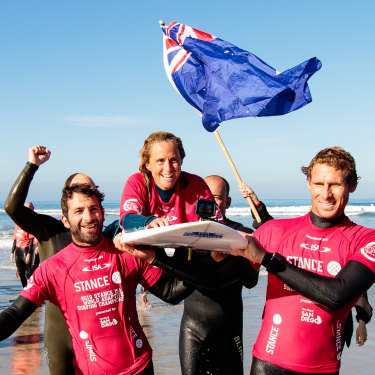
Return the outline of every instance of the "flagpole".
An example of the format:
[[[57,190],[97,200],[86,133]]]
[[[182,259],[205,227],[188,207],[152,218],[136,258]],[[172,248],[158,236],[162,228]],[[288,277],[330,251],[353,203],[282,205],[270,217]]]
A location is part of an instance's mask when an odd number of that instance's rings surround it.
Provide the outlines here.
[[[244,184],[227,150],[217,130],[215,130],[214,133],[226,157],[236,177],[238,182],[242,185]],[[259,214],[256,209],[254,203],[250,197],[247,197],[246,199],[250,206],[252,212],[254,216],[258,223],[261,223],[261,220]]]

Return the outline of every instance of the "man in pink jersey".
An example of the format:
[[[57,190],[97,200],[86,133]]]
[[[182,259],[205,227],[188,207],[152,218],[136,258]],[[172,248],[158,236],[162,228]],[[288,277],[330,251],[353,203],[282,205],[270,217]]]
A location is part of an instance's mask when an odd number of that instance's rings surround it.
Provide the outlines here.
[[[312,211],[304,216],[292,219],[272,220],[260,227],[249,240],[249,246],[245,251],[235,250],[231,254],[244,256],[252,261],[264,265],[269,273],[265,311],[261,329],[253,349],[252,375],[297,374],[338,374],[339,370],[343,341],[343,329],[349,313],[361,294],[365,292],[373,283],[375,270],[375,230],[357,225],[349,220],[343,213],[350,194],[356,190],[358,178],[353,157],[340,147],[332,147],[320,151],[313,159],[308,167],[302,167],[302,171],[307,177],[307,184],[312,196]]]
[[[45,260],[36,270],[25,288],[12,306],[0,314],[0,341],[13,333],[32,312],[47,299],[59,307],[62,312],[72,337],[74,356],[74,366],[77,374],[90,374],[153,375],[152,351],[137,317],[135,295],[136,288],[139,283],[160,298],[173,303],[179,287],[184,288],[178,280],[165,276],[160,269],[116,249],[111,240],[104,238],[102,232],[104,217],[104,210],[102,206],[103,194],[88,184],[75,184],[64,187],[61,202],[63,215],[62,220],[64,226],[70,230],[73,242],[54,256]]]

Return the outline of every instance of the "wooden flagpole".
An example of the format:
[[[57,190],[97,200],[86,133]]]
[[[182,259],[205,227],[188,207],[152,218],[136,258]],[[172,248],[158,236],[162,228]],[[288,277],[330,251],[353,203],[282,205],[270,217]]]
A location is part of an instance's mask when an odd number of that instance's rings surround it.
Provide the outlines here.
[[[244,184],[227,150],[217,130],[215,130],[214,133],[226,157],[237,179],[237,180],[241,185]],[[245,198],[249,204],[253,214],[258,223],[262,223],[259,215],[254,204],[254,203],[250,197]]]

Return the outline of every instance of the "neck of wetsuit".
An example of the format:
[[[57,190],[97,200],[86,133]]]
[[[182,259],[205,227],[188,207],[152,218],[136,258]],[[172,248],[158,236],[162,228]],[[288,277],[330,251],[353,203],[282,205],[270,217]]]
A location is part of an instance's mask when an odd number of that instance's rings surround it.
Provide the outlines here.
[[[157,192],[164,203],[165,203],[169,202],[176,188],[178,181],[177,182],[174,186],[174,187],[168,190],[163,190],[155,184],[155,187]]]
[[[317,215],[312,212],[310,212],[310,218],[313,224],[319,228],[322,229],[326,229],[331,228],[340,224],[345,218],[345,214],[343,214],[338,217],[331,219],[325,219]]]
[[[100,243],[103,239],[103,236],[101,236],[99,240],[97,242],[86,246],[85,244],[85,246],[77,244],[74,240],[72,240],[73,244],[78,247],[83,248],[89,248],[94,247]]]

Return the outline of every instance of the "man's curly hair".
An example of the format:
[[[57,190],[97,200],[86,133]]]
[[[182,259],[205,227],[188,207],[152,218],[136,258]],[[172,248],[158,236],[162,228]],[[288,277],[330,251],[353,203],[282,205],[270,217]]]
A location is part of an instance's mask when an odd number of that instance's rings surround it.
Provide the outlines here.
[[[63,215],[67,218],[68,216],[68,207],[67,203],[69,199],[71,199],[74,193],[84,194],[89,197],[94,196],[98,199],[101,211],[103,209],[102,204],[104,198],[104,194],[99,191],[97,187],[90,186],[89,184],[74,184],[70,186],[65,186],[62,191],[61,203],[61,207]]]

